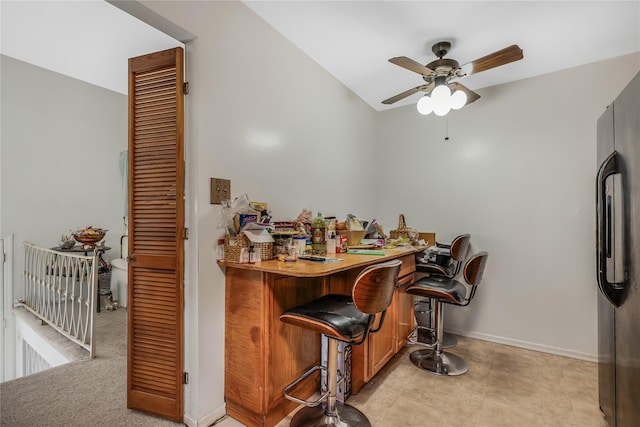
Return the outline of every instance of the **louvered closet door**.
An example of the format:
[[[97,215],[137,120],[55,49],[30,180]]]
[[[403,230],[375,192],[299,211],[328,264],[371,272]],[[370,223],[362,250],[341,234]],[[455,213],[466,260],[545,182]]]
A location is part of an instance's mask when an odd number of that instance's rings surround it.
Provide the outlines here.
[[[175,420],[183,420],[183,240],[184,218],[183,85],[183,49],[178,48],[129,59],[129,228],[128,361],[128,407]]]

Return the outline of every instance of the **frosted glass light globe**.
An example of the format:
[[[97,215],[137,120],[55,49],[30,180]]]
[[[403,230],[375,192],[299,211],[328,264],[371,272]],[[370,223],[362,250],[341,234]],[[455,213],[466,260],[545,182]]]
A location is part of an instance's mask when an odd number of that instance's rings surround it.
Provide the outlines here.
[[[433,102],[431,98],[427,95],[424,95],[417,103],[417,109],[419,113],[423,115],[427,115],[431,113],[433,110]]]
[[[448,103],[451,95],[450,89],[445,85],[440,85],[433,89],[431,96],[435,104],[444,103]]]
[[[457,90],[452,94],[451,99],[451,108],[455,110],[461,109],[466,103],[467,101],[467,97],[466,93],[460,90]]]
[[[443,116],[447,114],[451,109],[451,108],[448,102],[444,103],[434,105],[434,113],[438,116]]]

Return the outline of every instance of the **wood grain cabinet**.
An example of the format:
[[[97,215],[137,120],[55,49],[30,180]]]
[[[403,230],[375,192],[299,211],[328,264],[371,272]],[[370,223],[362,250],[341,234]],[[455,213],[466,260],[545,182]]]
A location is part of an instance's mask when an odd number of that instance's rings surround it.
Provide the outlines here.
[[[414,272],[405,276],[400,279],[396,291],[395,300],[397,304],[397,320],[395,353],[399,352],[402,347],[406,344],[407,338],[414,328],[414,299],[413,295],[407,293],[407,289],[414,281]]]
[[[375,256],[340,254],[341,261],[326,264],[268,261],[253,265],[225,264],[226,281],[225,310],[225,395],[227,414],[248,426],[273,426],[299,405],[284,398],[282,389],[309,368],[320,363],[320,334],[278,321],[280,314],[287,309],[302,304],[329,293],[350,294],[356,277],[367,266],[397,258],[403,261],[393,301],[387,312],[382,330],[370,336],[363,344],[352,347],[352,391],[355,395],[401,348],[413,322],[413,306],[406,293],[406,287],[413,279],[415,268],[415,248],[387,250],[386,256]],[[318,381],[308,381],[298,386],[298,397],[307,398],[318,390]]]
[[[401,258],[402,264],[392,303],[386,314],[382,329],[378,332],[370,335],[366,347],[368,364],[365,370],[364,383],[369,382],[404,345],[407,337],[413,327],[413,296],[406,293],[407,286],[413,283],[415,268],[415,257],[411,255]]]

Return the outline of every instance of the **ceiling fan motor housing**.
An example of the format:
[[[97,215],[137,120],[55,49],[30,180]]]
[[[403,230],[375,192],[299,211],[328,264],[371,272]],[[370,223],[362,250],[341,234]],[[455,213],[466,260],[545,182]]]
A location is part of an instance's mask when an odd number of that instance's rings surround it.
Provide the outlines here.
[[[459,69],[459,65],[458,61],[451,59],[445,59],[441,58],[427,64],[426,67],[434,71],[436,76],[440,76],[453,77],[455,74],[455,70]],[[427,81],[433,81],[433,76],[422,76]]]
[[[442,58],[443,57],[450,51],[451,47],[451,42],[442,41],[437,43],[432,46],[432,51],[438,58]]]

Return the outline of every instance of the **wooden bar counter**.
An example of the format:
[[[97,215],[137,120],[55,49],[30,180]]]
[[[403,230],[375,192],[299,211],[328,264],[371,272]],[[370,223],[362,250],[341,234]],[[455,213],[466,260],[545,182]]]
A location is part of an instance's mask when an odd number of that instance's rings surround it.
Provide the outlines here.
[[[255,264],[219,263],[224,267],[226,279],[225,314],[225,395],[227,414],[247,426],[271,427],[276,424],[298,405],[283,396],[282,389],[305,371],[320,362],[320,334],[280,322],[279,317],[284,310],[302,304],[329,293],[350,294],[355,279],[362,269],[370,265],[398,258],[403,261],[394,300],[387,313],[382,330],[372,335],[361,345],[352,347],[352,393],[356,394],[401,348],[413,326],[413,298],[405,292],[406,286],[412,283],[415,270],[415,253],[423,248],[402,247],[386,250],[386,256],[339,254],[328,256],[342,259],[336,262],[322,263],[307,261],[285,262],[270,260]],[[307,398],[319,389],[318,381],[308,380],[296,388],[297,397]]]

